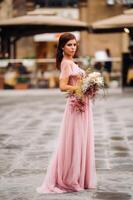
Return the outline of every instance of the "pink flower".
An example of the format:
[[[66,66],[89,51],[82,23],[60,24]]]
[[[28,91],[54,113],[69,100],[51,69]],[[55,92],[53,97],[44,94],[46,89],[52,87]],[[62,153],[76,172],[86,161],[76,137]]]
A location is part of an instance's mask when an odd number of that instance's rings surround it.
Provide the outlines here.
[[[97,85],[98,84],[93,84],[95,85],[91,85],[91,86],[87,88],[86,93],[85,91],[84,95],[88,96],[93,99],[94,97],[95,99],[96,94],[99,89]]]
[[[79,113],[85,112],[86,103],[85,102],[83,99],[76,97],[78,96],[72,95],[71,96],[70,101],[72,113],[74,111],[81,112]]]

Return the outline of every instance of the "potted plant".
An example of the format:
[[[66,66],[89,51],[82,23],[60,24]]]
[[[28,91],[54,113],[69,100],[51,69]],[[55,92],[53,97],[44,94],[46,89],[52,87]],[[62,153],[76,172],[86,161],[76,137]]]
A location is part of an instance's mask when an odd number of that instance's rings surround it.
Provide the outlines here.
[[[28,76],[26,75],[21,75],[17,77],[17,83],[15,87],[15,89],[28,89],[29,87],[29,82],[30,80]]]

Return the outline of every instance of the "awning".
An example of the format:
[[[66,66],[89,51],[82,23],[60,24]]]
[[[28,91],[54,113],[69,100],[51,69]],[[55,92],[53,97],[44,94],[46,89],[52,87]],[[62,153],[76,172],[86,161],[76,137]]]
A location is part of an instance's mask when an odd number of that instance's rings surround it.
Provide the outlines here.
[[[90,28],[90,32],[91,31],[95,33],[104,33],[119,32],[123,32],[124,30],[124,28],[131,28],[129,29],[133,28],[133,9],[129,9],[124,12],[124,14],[115,16],[113,17],[102,20],[97,21],[91,24]]]
[[[77,31],[88,30],[88,24],[82,21],[77,20],[73,20],[59,17],[55,16],[51,16],[35,15],[27,15],[25,16],[17,17],[4,20],[1,20],[0,23],[0,29],[2,30],[0,33],[3,31],[7,33],[8,31],[8,35],[11,36],[21,36],[21,37],[25,36],[29,36],[41,33],[59,32],[72,31]]]

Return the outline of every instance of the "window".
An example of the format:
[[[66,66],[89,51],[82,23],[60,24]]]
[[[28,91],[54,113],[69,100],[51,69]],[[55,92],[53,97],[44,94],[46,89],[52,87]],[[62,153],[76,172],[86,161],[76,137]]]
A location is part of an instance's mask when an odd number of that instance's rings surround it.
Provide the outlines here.
[[[107,0],[107,5],[114,5],[115,4],[115,0]]]
[[[133,0],[106,0],[107,5],[113,5],[117,4],[125,6],[132,7],[133,5]]]
[[[72,6],[72,7],[77,5],[78,4],[78,0],[55,0],[57,1],[53,0],[48,1],[50,0],[35,0],[35,4],[40,5],[42,7],[59,7]]]
[[[129,6],[127,5],[133,5],[133,0],[122,0],[123,5]]]

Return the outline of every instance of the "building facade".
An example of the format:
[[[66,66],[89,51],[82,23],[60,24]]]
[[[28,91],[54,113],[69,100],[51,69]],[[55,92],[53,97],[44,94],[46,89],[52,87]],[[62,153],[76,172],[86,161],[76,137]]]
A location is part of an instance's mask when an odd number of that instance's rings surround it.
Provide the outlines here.
[[[55,0],[19,0],[0,0],[0,15],[1,19],[4,18],[14,17],[22,15],[25,15],[28,11],[33,10],[37,8],[60,8],[64,9],[69,8],[75,8],[79,10],[79,16],[80,20],[86,21],[89,25],[93,22],[120,14],[126,9],[132,7],[132,1],[120,0]],[[81,56],[94,56],[95,52],[99,50],[104,50],[105,48],[109,48],[115,57],[120,56],[122,52],[127,50],[127,47],[125,48],[126,43],[124,34],[117,34],[119,33],[111,34],[97,34],[82,32],[81,35],[80,48],[80,52]],[[17,57],[36,57],[36,53],[34,47],[35,47],[34,42],[32,37],[29,37],[27,41],[27,37],[22,39],[18,42],[17,46],[23,48],[18,48]]]
[[[133,6],[133,1],[131,0],[55,0],[57,1],[51,0],[52,1],[46,0],[35,0],[34,3],[35,6],[38,6],[46,8],[52,8],[57,7],[64,8],[71,7],[78,8],[79,10],[80,16],[80,20],[86,21],[89,25],[93,22],[107,18],[117,15],[122,14],[125,9],[132,8]],[[116,34],[93,34],[85,32],[81,32],[81,40],[80,45],[81,47],[80,52],[82,56],[86,56],[91,55],[89,56],[94,56],[95,52],[99,50],[104,50],[102,49],[109,48],[111,51],[113,56],[118,57],[116,56],[120,56],[123,51],[128,51],[127,47],[128,41],[127,37],[124,33],[122,34],[114,33]]]
[[[105,51],[105,49],[109,49],[114,60],[118,60],[113,62],[113,66],[112,70],[117,74],[118,72],[119,76],[121,76],[120,74],[122,66],[122,54],[129,51],[128,49],[129,43],[129,35],[126,33],[116,33],[110,34],[112,33],[104,34],[106,33],[98,34],[82,32],[81,35],[81,45],[80,43],[81,49],[81,54],[84,56],[90,56],[94,57],[98,51]],[[132,1],[128,1],[120,0],[121,1],[113,0],[85,0],[79,2],[80,18],[81,20],[85,21],[90,25],[94,22],[111,17],[124,13],[122,12],[127,9],[132,7],[133,3]]]
[[[101,0],[89,0],[87,1],[79,4],[80,14],[80,19],[83,20],[84,20],[90,24],[93,22],[104,19],[124,13],[122,12],[130,6],[126,4],[123,4],[124,0],[123,2],[115,3],[117,1]],[[120,56],[120,55],[123,50],[125,51],[125,49],[123,45],[123,34],[119,33],[109,34],[95,34],[91,33],[87,34],[88,33],[82,33],[82,41],[81,45],[82,47],[82,51],[83,55],[87,55],[88,54],[93,56],[97,50],[102,50],[106,48],[109,48],[112,52],[113,56]],[[86,44],[86,40],[88,44],[87,46]]]

